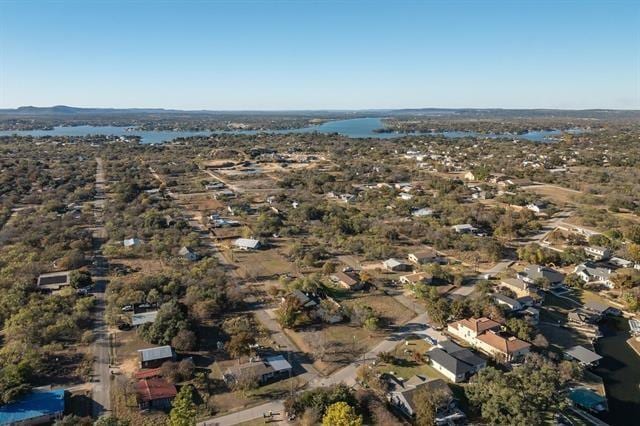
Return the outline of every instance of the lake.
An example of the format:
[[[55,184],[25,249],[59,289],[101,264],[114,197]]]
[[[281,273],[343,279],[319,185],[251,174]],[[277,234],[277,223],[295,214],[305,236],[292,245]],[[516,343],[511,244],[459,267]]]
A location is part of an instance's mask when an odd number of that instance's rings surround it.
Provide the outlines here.
[[[90,126],[56,127],[50,130],[0,131],[0,136],[18,135],[23,136],[75,136],[98,135],[131,136],[141,136],[141,143],[150,144],[161,143],[184,137],[199,136],[206,136],[216,134],[245,134],[249,135],[261,133],[270,134],[322,133],[327,134],[337,133],[350,138],[366,138],[385,139],[396,138],[410,135],[439,136],[450,138],[460,138],[467,137],[523,139],[538,142],[551,142],[563,132],[556,130],[532,131],[521,135],[507,134],[480,134],[475,132],[451,131],[437,133],[376,133],[375,130],[384,127],[380,118],[355,118],[344,120],[333,120],[317,125],[302,128],[264,131],[248,130],[218,131],[164,131],[131,129],[127,127],[107,126]]]
[[[608,318],[599,326],[604,336],[595,343],[596,352],[604,357],[593,371],[603,378],[608,400],[609,412],[599,416],[608,423],[615,426],[622,425],[636,425],[640,424],[638,417],[640,413],[640,371],[638,354],[625,342],[629,337],[629,327],[627,318]]]

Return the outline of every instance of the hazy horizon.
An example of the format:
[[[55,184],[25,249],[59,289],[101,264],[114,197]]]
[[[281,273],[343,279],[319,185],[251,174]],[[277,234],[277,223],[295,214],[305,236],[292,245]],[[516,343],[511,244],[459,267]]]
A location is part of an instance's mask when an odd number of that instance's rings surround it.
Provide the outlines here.
[[[318,2],[248,1],[178,2],[124,1],[102,2],[26,2],[0,1],[3,24],[0,28],[0,109],[31,105],[67,105],[92,108],[165,108],[187,110],[242,111],[354,110],[431,108],[530,109],[640,109],[640,3],[633,1],[528,1],[442,2],[438,1],[358,2],[330,1]]]

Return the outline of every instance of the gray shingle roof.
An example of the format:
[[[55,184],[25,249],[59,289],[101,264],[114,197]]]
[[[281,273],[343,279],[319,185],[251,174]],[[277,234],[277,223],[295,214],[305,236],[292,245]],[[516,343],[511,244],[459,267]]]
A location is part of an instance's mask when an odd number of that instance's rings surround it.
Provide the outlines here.
[[[469,365],[459,360],[453,356],[447,353],[443,350],[439,348],[435,348],[427,352],[432,362],[434,362],[438,364],[455,375],[465,374],[471,371],[472,369]]]

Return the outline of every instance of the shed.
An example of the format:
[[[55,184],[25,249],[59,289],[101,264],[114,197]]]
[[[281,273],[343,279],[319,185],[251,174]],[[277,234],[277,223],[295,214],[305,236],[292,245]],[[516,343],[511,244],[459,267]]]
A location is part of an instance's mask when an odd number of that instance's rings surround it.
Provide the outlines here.
[[[171,346],[168,345],[164,346],[156,347],[139,350],[138,351],[140,368],[153,368],[159,366],[166,361],[175,360],[176,355],[174,350]]]

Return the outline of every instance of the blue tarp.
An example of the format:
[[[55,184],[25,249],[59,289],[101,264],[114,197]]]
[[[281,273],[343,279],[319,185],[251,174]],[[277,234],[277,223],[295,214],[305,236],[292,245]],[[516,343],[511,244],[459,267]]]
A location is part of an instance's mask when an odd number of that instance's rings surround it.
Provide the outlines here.
[[[40,417],[61,414],[64,412],[65,398],[65,392],[62,388],[61,390],[45,390],[47,391],[38,390],[34,391],[15,402],[0,406],[0,425],[5,425]]]

